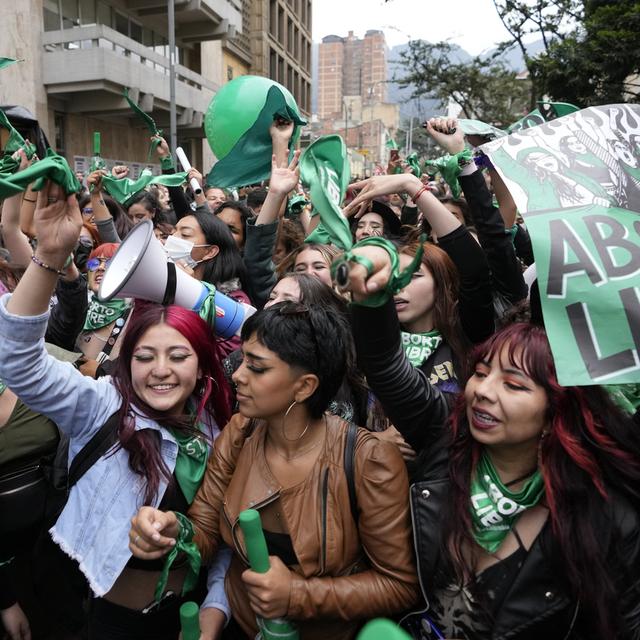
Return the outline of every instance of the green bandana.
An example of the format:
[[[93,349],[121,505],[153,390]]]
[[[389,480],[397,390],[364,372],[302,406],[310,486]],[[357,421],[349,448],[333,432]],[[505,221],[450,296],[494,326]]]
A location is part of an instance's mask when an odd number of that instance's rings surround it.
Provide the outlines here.
[[[195,543],[192,542],[194,534],[193,526],[186,516],[178,512],[174,512],[178,520],[179,526],[179,531],[175,545],[168,554],[155,590],[155,600],[159,601],[164,593],[166,586],[170,569],[172,565],[180,552],[186,555],[189,565],[189,570],[183,584],[182,595],[186,594],[195,588],[200,570],[201,560],[200,553]]]
[[[543,477],[537,468],[519,493],[512,493],[503,485],[494,467],[487,454],[483,453],[476,470],[476,474],[471,483],[471,494],[470,498],[474,540],[489,553],[494,553],[500,546],[513,527],[518,517],[523,511],[536,505],[540,500],[544,491]]]
[[[409,154],[406,158],[406,162],[409,167],[411,167],[412,172],[416,177],[420,177],[422,172],[420,166],[417,154],[416,152]]]
[[[331,243],[342,249],[350,249],[353,241],[349,223],[342,213],[340,206],[350,180],[350,170],[346,147],[341,137],[337,135],[328,135],[320,138],[314,142],[305,150],[300,159],[300,178],[303,185],[309,189],[310,198],[315,210],[320,214],[321,224],[304,241],[326,244]]]
[[[14,174],[4,172],[0,166],[0,199],[7,198],[22,192],[26,189],[29,184],[33,183],[32,190],[37,191],[42,189],[47,179],[51,180],[61,186],[67,195],[76,193],[80,188],[80,183],[64,158],[56,154],[52,149],[48,149],[46,157],[23,170]]]
[[[139,118],[147,127],[150,133],[155,137],[151,142],[148,155],[148,162],[152,157],[154,152],[160,143],[162,141],[158,138],[162,137],[162,130],[159,130],[154,120],[131,99],[128,94],[128,89],[125,89],[123,94],[130,107]]]
[[[84,324],[83,331],[95,331],[108,325],[120,318],[129,307],[130,303],[124,299],[116,299],[106,302],[99,301],[96,296],[93,296],[88,309]]]
[[[191,433],[187,434],[172,431],[172,434],[176,440],[179,448],[175,468],[175,475],[179,485],[187,501],[191,504],[201,483],[205,472],[208,456],[208,449],[206,443],[202,437]]]
[[[413,333],[402,331],[401,336],[402,342],[406,357],[415,368],[420,367],[436,350],[442,342],[443,338],[438,330],[434,330],[429,332]]]
[[[461,189],[457,179],[461,171],[460,160],[470,162],[473,160],[471,150],[466,147],[464,150],[452,156],[448,154],[436,159],[427,161],[428,165],[435,167],[439,170],[443,178],[449,186],[454,198],[459,198],[461,193]]]
[[[129,202],[141,191],[151,184],[160,184],[169,187],[179,187],[185,182],[187,173],[183,172],[166,175],[153,176],[149,170],[145,168],[142,172],[138,180],[134,181],[128,178],[117,179],[109,175],[103,177],[102,182],[106,191],[117,201],[125,207],[127,207]]]

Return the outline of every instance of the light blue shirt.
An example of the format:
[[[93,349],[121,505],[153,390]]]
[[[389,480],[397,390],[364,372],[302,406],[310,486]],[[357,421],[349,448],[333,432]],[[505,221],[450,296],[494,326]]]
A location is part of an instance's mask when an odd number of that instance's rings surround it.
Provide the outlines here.
[[[48,417],[69,437],[69,464],[95,432],[121,407],[122,399],[109,377],[96,380],[83,375],[69,363],[63,363],[48,355],[43,344],[49,312],[30,317],[12,315],[6,309],[9,293],[0,298],[0,378],[31,409]],[[88,470],[71,490],[67,503],[50,533],[54,541],[71,557],[77,561],[95,596],[102,596],[110,590],[132,555],[128,546],[130,521],[143,503],[145,480],[130,469],[127,451],[120,449],[103,456]],[[230,554],[222,553],[212,567],[209,576],[209,594],[204,605],[221,609],[229,618],[229,607],[224,591],[224,577],[230,561]],[[179,447],[171,433],[144,415],[136,414],[135,430],[151,429],[159,432],[161,456],[168,470],[173,473]],[[158,494],[152,506],[158,507],[168,482],[161,477]],[[218,436],[219,430],[212,418],[209,425],[214,435]]]

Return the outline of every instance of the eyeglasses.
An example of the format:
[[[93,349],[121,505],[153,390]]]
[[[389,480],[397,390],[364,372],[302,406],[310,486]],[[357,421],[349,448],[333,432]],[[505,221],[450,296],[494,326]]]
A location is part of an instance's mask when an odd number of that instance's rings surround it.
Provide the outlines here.
[[[93,209],[90,207],[86,207],[82,209],[82,214],[85,215],[93,215]]]
[[[106,270],[111,261],[111,258],[101,257],[97,257],[91,259],[87,261],[86,265],[88,270],[92,272],[96,271],[102,264]]]

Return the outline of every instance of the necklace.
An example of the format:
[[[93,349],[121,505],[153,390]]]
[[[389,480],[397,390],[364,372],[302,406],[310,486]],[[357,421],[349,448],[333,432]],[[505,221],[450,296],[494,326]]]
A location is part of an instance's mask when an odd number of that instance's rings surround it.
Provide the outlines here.
[[[287,456],[283,454],[272,444],[272,449],[274,453],[285,460],[290,461],[301,457],[307,453],[311,451],[319,445],[322,440],[319,440],[311,446],[299,452],[292,456]]]

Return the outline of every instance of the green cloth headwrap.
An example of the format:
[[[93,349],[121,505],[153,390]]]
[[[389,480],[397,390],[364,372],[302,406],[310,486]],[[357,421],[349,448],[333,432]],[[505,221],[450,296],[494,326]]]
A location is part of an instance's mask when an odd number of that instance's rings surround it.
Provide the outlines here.
[[[168,554],[155,590],[155,600],[159,601],[164,593],[168,579],[169,572],[172,565],[180,552],[186,555],[189,566],[189,570],[183,583],[182,596],[195,588],[197,582],[201,564],[201,556],[196,544],[192,542],[194,534],[193,526],[187,517],[178,512],[174,512],[178,520],[179,526],[179,530],[175,545]]]
[[[144,190],[149,184],[160,184],[169,187],[176,187],[180,186],[186,181],[187,172],[154,176],[148,169],[144,169],[136,181],[126,178],[117,179],[109,175],[103,177],[102,182],[105,189],[109,194],[113,198],[125,207],[127,207],[129,203],[139,192]]]
[[[415,368],[419,367],[435,352],[442,342],[443,339],[441,333],[437,330],[418,333],[401,332],[401,338],[404,351],[407,358]]]
[[[608,385],[604,387],[618,407],[624,411],[632,415],[635,413],[640,405],[640,384],[630,384]]]
[[[152,136],[162,137],[162,130],[158,129],[156,122],[131,99],[128,94],[128,88],[125,88],[123,95],[133,111],[142,121],[147,127]],[[155,150],[161,142],[158,138],[151,141],[148,157],[148,160],[150,160]]]
[[[461,189],[457,179],[460,174],[461,170],[459,162],[461,160],[471,162],[473,161],[471,150],[466,148],[453,156],[448,154],[434,160],[427,161],[429,165],[434,166],[439,170],[442,176],[450,188],[454,198],[459,198],[461,193]]]
[[[37,191],[42,189],[47,179],[59,184],[67,195],[75,193],[80,189],[80,183],[64,158],[56,154],[52,149],[48,149],[46,157],[23,170],[15,174],[7,173],[0,173],[0,199],[7,198],[22,192],[33,182],[32,190]]]
[[[423,253],[426,238],[423,234],[420,239],[420,244],[415,256],[410,264],[400,273],[399,266],[399,256],[395,245],[385,238],[379,237],[367,237],[355,244],[353,248],[368,246],[377,246],[386,250],[390,256],[391,264],[391,276],[385,289],[370,295],[364,301],[351,303],[361,306],[376,307],[381,306],[387,302],[391,296],[398,292],[408,285],[414,272],[419,266]],[[348,262],[355,262],[365,267],[368,277],[373,273],[373,264],[368,258],[355,254],[350,250],[344,253],[340,258],[334,261],[331,267],[331,273],[334,281],[341,270],[346,268],[348,273]]]
[[[176,460],[175,475],[178,483],[183,493],[189,504],[191,504],[202,482],[207,464],[208,454],[208,448],[202,437],[193,433],[186,434],[175,431],[171,431],[178,444],[178,455]]]
[[[20,60],[7,57],[0,57],[0,70],[20,61],[22,60]]]
[[[328,135],[320,138],[311,144],[300,157],[300,178],[302,183],[309,191],[314,208],[320,215],[321,223],[304,241],[325,244],[331,243],[345,250],[350,248],[353,243],[350,227],[340,208],[350,179],[350,170],[345,143],[339,135]]]
[[[285,88],[267,79],[243,76],[224,86],[213,99],[205,120],[205,128],[211,148],[219,159],[207,176],[207,184],[221,188],[232,188],[257,183],[268,178],[270,174],[273,148],[269,130],[275,119],[280,118],[295,123],[294,133],[289,144],[291,161],[294,146],[299,136],[300,127],[307,123],[301,116],[293,98]],[[243,79],[245,83],[262,86],[264,82],[271,83],[263,103],[261,100],[256,115],[250,117],[236,101],[235,89],[242,86]],[[241,119],[255,117],[253,121],[247,123],[248,128],[230,135],[224,131],[223,123],[229,118],[232,126],[234,113],[239,114],[234,128],[242,127]],[[218,136],[225,139],[225,144],[217,140]]]
[[[131,304],[125,299],[113,299],[109,301],[102,302],[94,295],[90,301],[83,328],[83,331],[95,331],[104,327],[114,322],[123,315],[126,310]]]
[[[477,464],[475,477],[471,479],[470,496],[470,505],[474,538],[479,545],[489,553],[494,553],[500,546],[513,527],[517,519],[522,512],[536,505],[540,500],[544,492],[544,481],[538,468],[523,486],[522,490],[516,493],[510,491],[502,483],[494,466],[485,451]]]
[[[406,157],[406,163],[411,167],[413,175],[420,177],[422,173],[419,160],[418,159],[417,153],[413,152]]]

